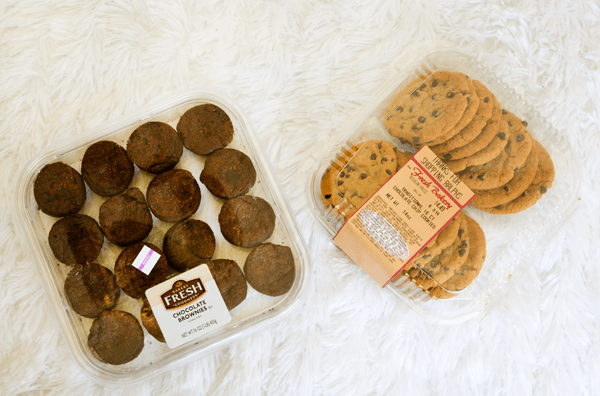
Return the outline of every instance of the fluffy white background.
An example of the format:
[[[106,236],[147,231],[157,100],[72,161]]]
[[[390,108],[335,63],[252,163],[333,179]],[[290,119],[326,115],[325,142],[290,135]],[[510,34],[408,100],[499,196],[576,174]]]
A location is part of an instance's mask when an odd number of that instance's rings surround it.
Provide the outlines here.
[[[0,393],[4,395],[122,395],[167,394],[190,395],[502,395],[600,395],[600,205],[597,197],[600,177],[600,13],[598,2],[481,1],[397,0],[282,1],[142,0],[2,0],[0,6],[0,242]],[[311,254],[313,279],[296,314],[215,354],[138,385],[108,390],[81,375],[51,314],[37,271],[25,247],[17,238],[11,212],[13,180],[28,160],[44,147],[83,133],[87,127],[125,115],[144,105],[190,87],[210,87],[225,91],[243,107],[277,172]],[[448,327],[432,325],[419,318],[392,295],[382,291],[328,241],[328,236],[303,207],[304,193],[297,168],[317,137],[334,133],[388,79],[393,59],[411,42],[442,38],[482,54],[483,61],[565,135],[581,156],[584,172],[578,211],[551,243],[548,250],[485,319]]]

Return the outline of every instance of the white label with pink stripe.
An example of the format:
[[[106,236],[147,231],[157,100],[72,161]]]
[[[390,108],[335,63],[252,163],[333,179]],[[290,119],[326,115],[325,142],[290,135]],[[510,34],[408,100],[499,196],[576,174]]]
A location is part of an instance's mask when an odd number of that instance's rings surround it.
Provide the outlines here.
[[[132,264],[136,268],[143,272],[144,274],[149,275],[151,271],[159,259],[161,255],[146,246],[144,246]]]

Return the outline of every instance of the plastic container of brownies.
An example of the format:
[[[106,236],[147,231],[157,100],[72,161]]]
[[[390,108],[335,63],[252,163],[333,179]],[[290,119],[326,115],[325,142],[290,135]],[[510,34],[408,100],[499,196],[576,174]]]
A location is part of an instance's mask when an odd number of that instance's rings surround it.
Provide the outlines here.
[[[15,216],[23,239],[28,246],[47,292],[48,297],[65,339],[81,369],[95,380],[107,384],[117,384],[137,382],[219,350],[256,330],[270,326],[296,308],[306,288],[310,271],[305,247],[268,159],[261,150],[247,118],[238,105],[221,93],[205,90],[190,90],[148,106],[130,115],[94,128],[72,140],[48,149],[31,160],[22,171],[16,183]],[[236,246],[224,238],[220,229],[219,216],[222,206],[237,199],[223,199],[213,195],[199,179],[209,156],[196,154],[185,148],[175,168],[189,171],[200,188],[201,197],[199,207],[188,219],[200,220],[209,226],[214,236],[214,254],[203,263],[219,259],[232,260],[238,268],[229,269],[237,274],[238,284],[246,284],[246,289],[234,296],[236,306],[229,311],[222,302],[209,304],[220,307],[221,314],[230,316],[225,323],[209,328],[219,322],[214,319],[196,321],[187,338],[175,347],[159,341],[144,326],[132,325],[143,331],[139,354],[125,363],[108,364],[101,354],[97,359],[98,347],[92,352],[88,346],[88,338],[94,319],[83,316],[75,312],[65,291],[65,280],[73,267],[60,262],[49,245],[49,232],[60,218],[47,215],[41,211],[34,196],[34,185],[39,172],[48,164],[61,162],[81,172],[84,153],[93,144],[100,141],[111,141],[126,149],[131,134],[139,127],[149,122],[161,122],[176,128],[179,120],[188,109],[211,103],[226,113],[233,128],[233,139],[225,148],[239,150],[249,158],[256,172],[255,181],[244,196],[259,197],[271,205],[272,211],[269,220],[272,228],[259,236],[261,246],[272,245],[285,247],[288,276],[276,292],[266,291],[263,284],[258,292],[249,282],[239,281],[239,275],[245,272],[249,255],[259,248]],[[134,298],[119,289],[117,305],[111,310],[125,311],[133,323],[141,321],[142,298]],[[116,260],[125,249],[104,238],[98,256],[92,261],[114,272]],[[159,220],[153,213],[151,232],[142,240],[162,249],[165,235],[176,223]],[[99,211],[102,204],[113,197],[103,197],[91,191],[86,183],[86,201],[79,213],[99,221]],[[129,188],[136,187],[146,196],[150,182],[158,175],[143,171],[136,165]],[[204,309],[196,301],[196,306],[180,305],[172,316],[191,321],[193,315],[202,316]],[[172,302],[186,296],[184,288],[175,289],[175,283],[172,290],[180,295],[170,297]],[[179,273],[171,268],[163,281],[165,285]],[[114,342],[130,342],[128,336]]]
[[[518,94],[494,74],[477,55],[448,44],[421,43],[404,51],[389,78],[366,104],[336,133],[319,140],[301,167],[307,173],[308,209],[333,237],[360,212],[361,227],[367,229],[364,215],[370,197],[384,187],[393,174],[426,145],[475,193],[475,198],[445,228],[398,273],[384,287],[425,320],[438,324],[455,324],[474,318],[483,318],[540,255],[561,227],[577,208],[576,202],[581,180],[581,165],[576,153],[561,131],[555,129]],[[383,234],[397,234],[391,220],[368,234],[382,246],[392,240]],[[510,163],[510,178],[505,171],[496,172],[504,175],[494,182],[483,174],[486,166],[496,169],[493,161]],[[450,225],[459,222],[462,215],[469,217],[470,249],[460,249],[469,245],[461,239],[462,229],[450,231]],[[400,242],[386,252],[399,258],[409,258],[404,242]],[[442,124],[426,129],[427,118],[447,117],[444,122],[457,126],[455,131]],[[471,143],[495,122],[497,127],[485,143]],[[398,196],[409,201],[418,190],[406,191],[402,185],[395,184],[394,190],[403,190]],[[472,137],[462,136],[478,118],[479,132]],[[453,84],[458,73],[462,89],[443,90],[443,86]],[[449,104],[434,105],[435,94],[444,95]],[[526,155],[519,151],[529,141]],[[462,94],[462,105],[453,99]],[[496,195],[508,193],[499,202]],[[461,118],[443,113],[460,113]],[[442,129],[450,136],[438,135]],[[433,130],[433,135],[422,134]]]

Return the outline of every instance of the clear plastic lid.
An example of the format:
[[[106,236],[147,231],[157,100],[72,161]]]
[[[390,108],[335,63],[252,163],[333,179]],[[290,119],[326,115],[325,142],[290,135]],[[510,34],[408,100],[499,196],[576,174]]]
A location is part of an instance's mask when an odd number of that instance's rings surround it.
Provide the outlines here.
[[[310,272],[305,247],[267,157],[262,152],[245,115],[235,103],[218,92],[193,90],[148,106],[134,114],[93,129],[81,136],[41,153],[24,168],[16,183],[15,206],[16,221],[32,255],[42,279],[52,306],[68,345],[83,371],[104,384],[132,383],[214,352],[250,333],[273,323],[294,309],[306,288]],[[39,172],[46,164],[62,162],[80,171],[82,158],[87,148],[98,141],[109,140],[125,148],[132,132],[145,123],[156,121],[168,124],[175,129],[180,118],[188,110],[201,104],[212,104],[223,110],[230,118],[234,130],[233,141],[226,147],[243,153],[249,158],[256,172],[256,179],[247,194],[240,197],[251,197],[253,202],[269,203],[269,230],[259,238],[259,242],[285,247],[291,254],[295,276],[282,295],[270,296],[265,290],[257,291],[249,282],[245,299],[229,312],[231,321],[219,329],[173,349],[158,341],[144,329],[143,351],[136,358],[126,364],[114,365],[100,362],[88,349],[88,335],[94,320],[79,315],[72,308],[66,296],[64,287],[65,279],[72,267],[59,262],[53,254],[48,242],[49,231],[58,218],[48,216],[40,211],[34,197],[33,186]],[[223,206],[234,201],[215,196],[199,180],[208,158],[185,149],[175,169],[189,171],[200,187],[201,199],[199,207],[191,217],[209,225],[214,234],[217,245],[211,260],[221,259],[233,260],[242,270],[256,243],[234,245],[225,239],[221,231],[218,217]],[[143,241],[162,249],[165,235],[176,223],[166,212],[168,222],[152,217],[153,229]],[[94,261],[114,272],[115,262],[124,249],[105,239],[99,255]],[[109,199],[94,193],[86,186],[87,199],[80,213],[98,220],[100,206]],[[121,292],[116,309],[128,312],[139,321],[143,301]],[[147,195],[149,185],[156,175],[136,169],[130,187],[137,187],[150,200]]]
[[[435,128],[429,138],[412,140],[411,136],[424,136],[410,133],[420,129],[429,121],[416,115],[412,124],[404,119],[403,109],[411,110],[411,103],[425,103],[413,99],[420,94],[433,96],[429,89],[443,79],[448,72],[462,76],[461,83],[472,81],[485,87],[493,96],[483,95],[488,102],[497,101],[497,106],[486,105],[489,109],[480,131],[495,120],[498,125],[493,135],[496,140],[510,136],[511,117],[524,121],[514,136],[514,143],[522,143],[524,133],[531,137],[530,147],[535,147],[537,141],[550,159],[555,172],[551,187],[541,195],[535,204],[515,214],[494,214],[492,210],[481,210],[471,204],[452,222],[431,242],[429,255],[426,248],[386,287],[421,316],[436,323],[456,323],[484,314],[527,269],[574,210],[581,177],[581,164],[567,140],[527,104],[525,100],[499,79],[473,54],[435,44],[424,43],[407,49],[390,78],[380,89],[337,134],[316,144],[301,168],[310,174],[307,183],[310,209],[317,219],[334,236],[350,216],[389,178],[393,167],[378,164],[377,171],[389,174],[376,174],[375,168],[365,162],[370,156],[392,158],[387,146],[396,151],[396,170],[425,144],[435,152],[447,141],[437,136]],[[440,150],[439,155],[452,170],[478,195],[483,196],[478,184],[477,166],[444,156],[448,152],[459,152],[465,145],[464,141],[456,151]],[[487,143],[466,158],[479,157],[474,164],[487,163],[500,154],[480,150],[492,150]],[[500,152],[511,158],[516,155],[504,140]],[[362,183],[360,172],[352,176],[352,169],[370,169],[362,176],[369,184]],[[464,101],[456,113],[462,114],[468,112],[468,101]],[[463,235],[469,235],[473,243],[468,251]],[[374,147],[367,156],[359,154],[369,146]],[[524,159],[513,173],[525,169]],[[396,133],[401,126],[409,129],[408,133]],[[455,263],[455,267],[445,269],[442,263]],[[461,91],[468,98],[468,87]],[[503,205],[497,205],[497,212],[502,212]],[[475,255],[484,256],[483,260],[475,260]],[[462,275],[460,282],[455,274],[460,271]],[[477,179],[471,184],[469,177]],[[527,172],[533,176],[536,170]]]

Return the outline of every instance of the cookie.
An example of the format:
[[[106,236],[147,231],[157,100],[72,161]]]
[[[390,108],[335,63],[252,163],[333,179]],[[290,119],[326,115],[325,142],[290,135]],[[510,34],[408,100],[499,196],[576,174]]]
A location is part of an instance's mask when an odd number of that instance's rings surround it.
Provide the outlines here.
[[[146,242],[142,242],[128,247],[123,250],[117,258],[114,269],[116,281],[120,288],[129,296],[138,299],[143,297],[146,290],[164,281],[169,271],[169,267],[164,254],[159,248],[152,244]],[[148,275],[132,265],[140,252],[144,246],[146,246],[160,255],[160,257]]]
[[[56,162],[47,165],[42,168],[35,179],[34,186],[34,198],[40,210],[47,215],[55,217],[62,217],[79,212],[84,205],[86,198],[86,191],[84,182],[80,174],[73,168],[61,162]]]
[[[192,108],[186,111],[181,117],[177,125],[177,130],[185,147],[192,152],[199,155],[208,155],[217,150],[226,147],[233,139],[234,131],[232,123],[228,115],[220,108],[212,104],[203,104]]]
[[[88,346],[94,356],[101,361],[109,364],[118,365],[128,363],[137,357],[142,351],[144,344],[144,336],[142,328],[136,318],[132,315],[126,312],[117,310],[105,311],[97,318],[93,321],[88,338]]]
[[[449,160],[443,161],[452,172],[456,173],[465,169],[471,166],[483,165],[499,155],[506,146],[509,140],[508,137],[508,125],[505,121],[501,121],[499,125],[498,131],[486,147],[470,156],[455,160]],[[452,156],[450,151],[447,155]],[[482,132],[483,135],[486,132]]]
[[[434,153],[440,157],[452,150],[465,145],[470,142],[478,136],[486,125],[492,115],[492,111],[495,99],[494,95],[480,82],[476,80],[472,80],[477,95],[479,99],[479,103],[476,113],[471,121],[459,132],[451,138],[442,142],[434,140],[429,147]]]
[[[455,73],[439,71],[433,73],[425,80],[420,83],[417,88],[409,92],[420,78],[410,83],[407,89],[403,90],[398,96],[405,99],[393,109],[389,108],[385,113],[390,115],[384,120],[384,126],[390,135],[414,147],[421,147],[427,143],[449,132],[459,121],[462,117],[468,104],[469,92],[469,85],[466,79]]]
[[[173,169],[179,161],[183,151],[183,145],[179,136],[175,130],[170,125],[160,122],[148,122],[137,128],[129,137],[126,148],[127,154],[133,163],[143,170],[152,173],[159,173]]]
[[[121,193],[127,189],[133,180],[134,172],[134,166],[123,147],[111,141],[101,141],[91,145],[86,150],[83,157],[81,166],[83,179],[93,192],[103,197],[115,195]]]
[[[437,285],[427,290],[432,297],[440,299],[447,299],[458,295],[451,292],[457,292],[463,290],[473,282],[480,272],[486,257],[486,239],[483,231],[476,221],[466,216],[468,224],[470,250],[466,261],[460,267],[453,269],[453,275],[441,285]]]
[[[329,211],[333,205],[334,209],[335,215],[339,214],[345,216],[345,209],[354,209],[352,205],[345,200],[344,194],[339,191],[337,184],[337,179],[339,174],[352,157],[365,142],[361,142],[361,143],[341,152],[325,171],[322,177],[320,186],[321,190],[320,197],[323,207]]]
[[[232,260],[223,259],[211,260],[208,264],[207,264],[216,283],[228,309],[231,310],[238,306],[246,298],[247,292],[247,285],[246,280],[242,271],[236,262]]]
[[[86,215],[80,214],[76,214],[67,216],[57,221],[52,227],[49,233],[48,239],[49,245],[55,257],[61,262],[68,265],[83,264],[89,263],[98,257],[104,242],[104,236],[97,222],[92,218]]]
[[[64,287],[67,298],[71,306],[76,313],[87,318],[96,318],[103,312],[111,309],[116,306],[120,296],[120,290],[116,283],[113,273],[108,269],[96,263],[91,263],[86,265],[77,265],[70,271],[65,280]]]
[[[289,247],[269,243],[265,243],[258,246],[251,251],[246,260],[244,267],[244,271],[247,282],[258,292],[269,296],[278,296],[287,293],[291,288],[294,282],[296,273],[292,251]]]
[[[534,142],[538,145],[538,169],[532,182],[521,195],[509,202],[498,206],[487,208],[481,208],[481,210],[494,214],[512,214],[520,212],[534,205],[547,191],[552,185],[555,175],[555,169],[551,158],[545,149],[538,142]]]
[[[225,148],[214,152],[207,158],[204,168],[201,173],[200,180],[208,189],[212,194],[220,198],[226,199],[230,199],[247,193],[256,181],[256,171],[249,157],[240,151],[233,149]]]
[[[520,119],[507,111],[503,110],[503,119],[509,124],[509,139],[503,151],[495,158],[486,164],[470,167],[456,174],[461,181],[471,189],[476,189],[480,190],[496,188],[505,184],[514,177],[527,158],[533,144],[533,140],[522,124]]]
[[[153,214],[160,220],[171,223],[177,222],[188,218],[198,210],[201,200],[201,194],[200,187],[191,173],[184,169],[174,169],[157,175],[152,180],[149,184],[147,190],[147,197],[148,205]]]
[[[469,96],[467,99],[467,106],[463,115],[454,127],[450,129],[447,133],[435,139],[429,144],[436,145],[449,140],[463,130],[473,119],[479,107],[479,98],[475,87],[473,83],[473,80],[463,73],[455,73],[466,79],[469,85]]]
[[[471,141],[465,145],[450,151],[443,155],[443,160],[453,160],[460,159],[471,156],[483,149],[491,143],[494,137],[498,137],[500,142],[506,143],[508,135],[507,131],[508,127],[504,128],[504,130],[500,132],[500,127],[502,119],[502,109],[494,96],[493,100],[492,115],[481,132]],[[504,137],[503,140],[499,138]]]
[[[165,235],[163,242],[163,250],[167,259],[169,266],[175,270],[180,272],[184,272],[188,270],[204,263],[208,263],[214,254],[216,246],[216,242],[214,234],[208,224],[202,221],[193,219],[188,219],[172,226]]]
[[[262,198],[246,195],[227,201],[221,208],[218,218],[221,232],[223,236],[227,241],[236,246],[250,248],[254,247],[267,240],[273,233],[275,226],[276,216],[270,204]]]
[[[127,190],[125,193],[113,196],[108,199],[100,206],[99,213],[99,221],[101,229],[103,233],[109,241],[122,247],[131,245],[140,242],[148,236],[153,227],[153,223],[152,216],[146,202],[144,195],[136,186]]]
[[[482,190],[474,190],[475,198],[470,202],[474,207],[482,209],[496,206],[504,204],[516,198],[523,193],[532,182],[536,174],[538,167],[538,157],[539,149],[538,144],[534,144],[527,159],[518,172],[509,182],[502,186],[494,189]]]
[[[468,256],[470,248],[469,242],[468,223],[464,215],[459,219],[460,223],[458,232],[452,244],[448,247],[444,249],[430,260],[423,264],[414,266],[408,273],[412,280],[421,288],[425,290],[436,285],[441,284],[450,278],[453,274],[453,270],[460,267],[466,260]]]
[[[166,341],[162,332],[154,315],[151,307],[147,299],[144,297],[142,307],[140,312],[140,316],[142,324],[146,329],[154,338],[160,342],[165,343]]]

